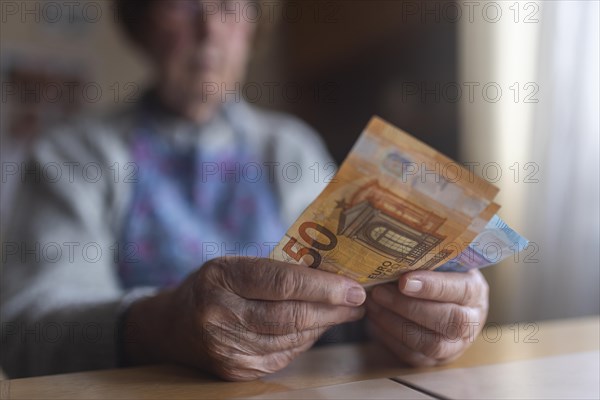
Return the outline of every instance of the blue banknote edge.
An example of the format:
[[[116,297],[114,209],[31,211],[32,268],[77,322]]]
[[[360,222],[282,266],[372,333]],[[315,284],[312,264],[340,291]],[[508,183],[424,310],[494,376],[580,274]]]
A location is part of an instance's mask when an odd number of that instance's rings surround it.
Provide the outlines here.
[[[486,225],[483,231],[479,233],[469,246],[458,256],[435,269],[435,271],[446,272],[466,272],[472,269],[476,269],[483,268],[498,263],[503,260],[524,250],[530,242],[512,229],[496,214]]]

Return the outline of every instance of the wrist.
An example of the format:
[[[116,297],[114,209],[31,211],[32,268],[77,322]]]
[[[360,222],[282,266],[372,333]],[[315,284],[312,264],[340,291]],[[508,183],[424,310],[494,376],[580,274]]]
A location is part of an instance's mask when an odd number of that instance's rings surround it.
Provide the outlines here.
[[[173,321],[173,312],[169,313],[170,293],[165,291],[153,296],[137,300],[125,311],[122,320],[121,350],[122,364],[128,366],[167,362],[170,358],[166,350],[167,344],[171,342],[169,336],[172,331]]]

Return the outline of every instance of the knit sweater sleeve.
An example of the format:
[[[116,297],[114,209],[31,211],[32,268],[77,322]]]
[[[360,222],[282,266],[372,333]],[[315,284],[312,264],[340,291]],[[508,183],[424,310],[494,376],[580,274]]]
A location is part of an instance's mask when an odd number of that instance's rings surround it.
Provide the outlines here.
[[[116,234],[128,197],[131,174],[127,169],[135,170],[135,166],[128,163],[125,145],[122,137],[99,126],[80,124],[67,128],[59,129],[40,140],[32,151],[31,162],[21,166],[20,189],[2,245],[1,297],[2,347],[0,354],[3,369],[11,378],[113,367],[117,365],[117,320],[128,304],[137,298],[154,292],[154,288],[140,288],[127,292],[120,288],[115,271],[115,259],[123,256]]]

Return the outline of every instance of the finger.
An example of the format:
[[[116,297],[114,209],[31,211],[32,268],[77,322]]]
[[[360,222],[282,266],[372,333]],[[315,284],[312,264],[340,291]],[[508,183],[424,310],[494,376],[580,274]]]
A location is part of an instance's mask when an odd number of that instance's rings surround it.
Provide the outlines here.
[[[482,309],[463,306],[453,303],[443,303],[435,301],[417,299],[406,296],[399,292],[394,284],[379,285],[373,289],[372,298],[376,303],[390,311],[429,329],[443,334],[448,337],[467,337],[474,336],[474,332],[479,331],[483,322],[484,317]]]
[[[257,379],[263,376],[277,371],[285,367],[295,358],[300,354],[312,347],[316,339],[300,342],[292,345],[282,346],[277,349],[271,345],[260,347],[257,349],[245,349],[241,351],[235,348],[232,349],[224,348],[230,356],[223,360],[222,362],[213,364],[214,372],[223,378],[232,381],[244,381]],[[283,343],[291,343],[288,341],[283,341]]]
[[[250,355],[263,355],[283,351],[302,346],[307,343],[314,343],[327,329],[299,330],[293,328],[282,334],[270,333],[258,333],[237,324],[218,325],[214,325],[204,326],[203,339],[209,352],[213,352],[217,357],[227,354],[227,357]]]
[[[426,356],[409,348],[389,335],[378,326],[373,323],[369,324],[369,330],[373,336],[403,362],[411,366],[418,367],[429,367],[437,365],[437,361]]]
[[[356,282],[351,279],[331,273],[293,264],[267,259],[236,258],[223,258],[215,263],[217,272],[225,278],[226,283],[237,295],[247,299],[266,300],[295,300],[316,302],[334,305],[352,306],[356,307],[362,304],[366,297],[365,290]]]
[[[272,302],[258,301],[246,301],[244,310],[241,315],[241,321],[251,330],[262,333],[286,334],[293,330],[326,329],[339,324],[360,319],[364,316],[365,311],[364,307],[355,307],[335,306],[317,303],[294,301],[276,301]]]
[[[451,338],[421,326],[394,313],[372,301],[367,300],[367,305],[369,320],[377,326],[384,333],[388,336],[412,351],[425,355],[428,358],[436,360],[443,360],[455,357],[466,349],[467,343],[459,336]]]
[[[294,359],[299,355],[304,352],[308,350],[313,346],[316,341],[309,341],[305,342],[298,346],[282,351],[276,353],[272,353],[265,356],[261,358],[263,367],[263,370],[268,371],[269,374],[280,370],[287,366]]]
[[[215,366],[215,373],[226,380],[235,381],[243,381],[254,380],[282,369],[301,353],[309,349],[314,343],[308,342],[299,346],[284,350],[266,354],[245,354],[230,358]]]
[[[399,288],[405,295],[414,297],[442,302],[450,302],[462,305],[478,306],[487,301],[488,295],[488,286],[482,274],[477,270],[472,270],[466,273],[425,271],[415,271],[404,274],[399,281]]]

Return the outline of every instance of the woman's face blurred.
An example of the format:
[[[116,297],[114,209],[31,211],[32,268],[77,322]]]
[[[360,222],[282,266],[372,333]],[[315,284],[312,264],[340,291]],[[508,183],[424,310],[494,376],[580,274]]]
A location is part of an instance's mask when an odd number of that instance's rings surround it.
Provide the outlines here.
[[[214,0],[158,0],[153,2],[148,17],[147,32],[142,32],[145,47],[157,67],[158,79],[157,85],[162,101],[176,112],[187,118],[200,122],[210,119],[224,101],[234,99],[230,93],[225,99],[225,93],[234,91],[237,83],[243,78],[246,66],[250,44],[254,31],[254,24],[244,19],[243,9],[245,0],[218,1]]]

